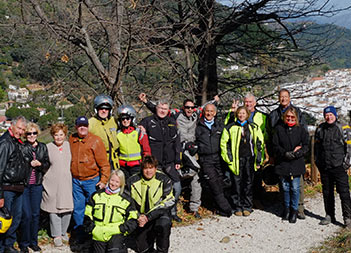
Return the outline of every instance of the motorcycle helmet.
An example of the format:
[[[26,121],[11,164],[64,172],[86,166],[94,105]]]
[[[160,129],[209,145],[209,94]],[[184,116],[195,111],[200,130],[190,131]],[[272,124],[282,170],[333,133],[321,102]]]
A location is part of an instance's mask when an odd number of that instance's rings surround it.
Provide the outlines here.
[[[11,226],[12,222],[12,217],[10,213],[9,212],[6,207],[2,207],[1,209],[0,207],[0,233],[6,233],[10,226]]]
[[[96,114],[98,113],[98,109],[109,109],[110,111],[110,115],[112,114],[112,110],[114,103],[111,97],[107,95],[101,94],[96,97],[95,96],[94,103],[94,110]]]
[[[136,112],[134,108],[130,105],[121,105],[117,110],[117,115],[120,122],[121,124],[122,119],[126,117],[130,117],[132,120],[131,124],[135,126],[136,124],[135,119],[136,121]]]

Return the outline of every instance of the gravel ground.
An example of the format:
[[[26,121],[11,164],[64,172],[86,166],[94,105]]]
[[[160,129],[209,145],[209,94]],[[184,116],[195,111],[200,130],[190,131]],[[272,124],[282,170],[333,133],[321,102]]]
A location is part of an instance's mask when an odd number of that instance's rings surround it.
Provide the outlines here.
[[[172,228],[170,252],[180,253],[187,252],[196,253],[239,252],[307,252],[310,248],[318,245],[327,238],[334,235],[341,227],[343,222],[341,211],[340,202],[338,197],[336,203],[336,218],[339,223],[322,226],[318,224],[324,215],[323,197],[319,194],[311,199],[305,199],[306,220],[298,220],[296,224],[291,224],[287,221],[282,222],[279,216],[280,212],[278,204],[264,210],[256,210],[248,217],[241,217],[233,216],[229,218],[214,216],[214,218],[204,219],[193,225],[181,227]],[[43,252],[71,252],[67,245],[60,248],[55,248],[51,245],[47,245],[43,247]]]

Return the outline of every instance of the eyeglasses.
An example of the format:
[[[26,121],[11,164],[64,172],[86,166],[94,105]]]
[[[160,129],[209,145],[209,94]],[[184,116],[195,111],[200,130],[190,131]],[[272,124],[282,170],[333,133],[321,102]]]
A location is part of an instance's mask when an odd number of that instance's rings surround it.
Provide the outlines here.
[[[102,110],[106,111],[110,111],[112,109],[106,108],[98,108],[99,111],[104,111]]]
[[[195,106],[184,106],[185,109],[195,109]]]
[[[27,131],[26,136],[36,135],[39,133],[37,132],[28,132]]]
[[[127,120],[127,121],[130,120],[132,119],[130,117],[124,117],[121,119],[122,121]]]

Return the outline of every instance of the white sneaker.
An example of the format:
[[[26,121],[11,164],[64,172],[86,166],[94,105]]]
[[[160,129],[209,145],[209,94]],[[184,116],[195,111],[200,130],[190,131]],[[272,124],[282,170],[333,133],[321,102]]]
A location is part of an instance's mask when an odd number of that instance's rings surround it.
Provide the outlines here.
[[[54,245],[55,247],[59,247],[63,246],[62,238],[60,237],[55,237],[54,240]]]
[[[69,237],[67,233],[66,234],[61,236],[63,242],[69,242]]]

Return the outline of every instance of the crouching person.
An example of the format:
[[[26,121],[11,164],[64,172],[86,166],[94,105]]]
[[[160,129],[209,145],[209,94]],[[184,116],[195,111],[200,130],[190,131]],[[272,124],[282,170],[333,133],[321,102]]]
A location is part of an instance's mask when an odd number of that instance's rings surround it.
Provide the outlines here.
[[[138,221],[138,227],[135,232],[136,250],[138,252],[153,252],[153,246],[156,239],[157,252],[168,252],[170,243],[169,240],[171,229],[171,209],[176,202],[172,193],[172,184],[170,179],[163,173],[157,170],[157,160],[152,156],[145,156],[141,164],[141,173],[136,174],[129,178],[127,182],[127,188],[131,197],[134,201],[136,207],[140,214]]]
[[[125,179],[123,172],[120,170],[116,171],[112,171],[105,189],[100,189],[91,196],[85,210],[84,226],[87,233],[92,233],[93,243],[93,252],[98,253],[110,252],[119,253],[126,253],[127,249],[125,245],[125,236],[135,230],[137,226],[137,220],[138,214],[130,197],[124,193]]]

